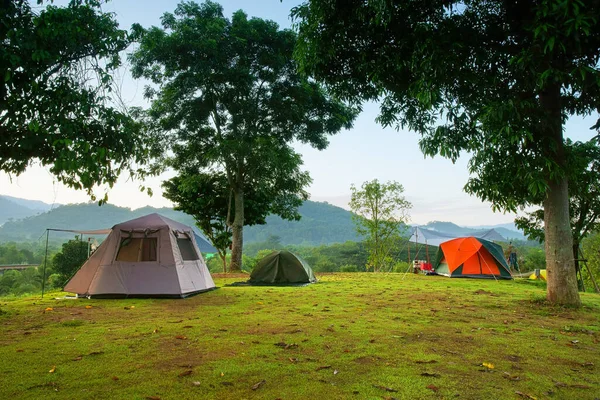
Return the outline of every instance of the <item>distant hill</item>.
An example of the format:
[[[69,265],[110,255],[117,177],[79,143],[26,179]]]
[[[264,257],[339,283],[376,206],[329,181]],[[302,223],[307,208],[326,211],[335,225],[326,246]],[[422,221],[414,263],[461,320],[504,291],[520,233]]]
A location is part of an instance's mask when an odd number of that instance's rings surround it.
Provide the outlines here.
[[[53,208],[58,206],[61,204],[49,204],[42,201],[25,199],[15,197],[6,195],[0,195],[0,197],[8,200],[19,205],[38,212],[42,211],[43,212],[48,211]]]
[[[50,209],[50,205],[40,202],[0,196],[0,217],[4,217],[6,222],[0,228],[0,242],[13,241],[37,241],[47,228],[83,230],[88,229],[107,229],[118,223],[155,212],[190,226],[194,226],[194,219],[188,215],[170,208],[145,207],[133,210],[112,205],[99,206],[94,203],[62,205],[45,212],[38,211],[46,207]],[[287,221],[275,216],[268,216],[266,225],[246,227],[244,231],[245,243],[268,241],[271,236],[277,236],[282,245],[304,245],[311,246],[359,240],[349,211],[325,202],[307,201],[298,209],[303,218],[299,221]],[[478,230],[495,228],[504,238],[524,240],[523,233],[506,228],[511,224],[496,226],[462,227],[450,222],[434,221],[421,227],[457,235],[465,235]],[[53,233],[51,238],[63,240],[73,237],[72,233]],[[37,206],[37,211],[24,205]]]
[[[488,229],[494,229],[501,235],[508,240],[512,239],[523,240],[527,240],[524,234],[516,229],[509,229],[510,226],[514,227],[514,224],[488,225],[473,227],[462,227],[450,222],[432,221],[425,225],[421,225],[421,227],[451,234],[466,236],[473,232]]]
[[[47,228],[82,230],[109,228],[118,223],[155,212],[190,226],[194,226],[194,219],[187,214],[168,208],[145,207],[133,210],[112,205],[99,206],[94,203],[74,204],[57,207],[48,212],[5,223],[0,229],[0,242],[38,240]],[[278,217],[273,216],[267,217],[267,225],[261,226],[247,227],[244,231],[244,238],[247,243],[262,241],[273,235],[279,237],[282,244],[297,244],[316,245],[357,240],[350,212],[326,203],[308,201],[298,209],[303,218],[299,221],[285,221]],[[65,238],[74,237],[73,233],[60,233],[56,232],[51,234],[55,238]]]
[[[10,220],[17,220],[38,214],[45,211],[51,207],[45,203],[34,201],[30,201],[16,198],[9,196],[0,195],[0,226]],[[47,208],[44,210],[44,204]]]

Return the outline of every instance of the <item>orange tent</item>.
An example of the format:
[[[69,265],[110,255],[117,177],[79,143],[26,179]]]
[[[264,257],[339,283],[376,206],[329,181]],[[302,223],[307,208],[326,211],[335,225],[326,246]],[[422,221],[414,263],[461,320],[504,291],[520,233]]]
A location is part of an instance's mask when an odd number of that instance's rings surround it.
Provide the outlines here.
[[[438,274],[453,277],[492,278],[512,279],[509,267],[503,255],[502,248],[498,245],[483,239],[472,237],[464,237],[447,241],[441,244],[436,258],[435,269]]]

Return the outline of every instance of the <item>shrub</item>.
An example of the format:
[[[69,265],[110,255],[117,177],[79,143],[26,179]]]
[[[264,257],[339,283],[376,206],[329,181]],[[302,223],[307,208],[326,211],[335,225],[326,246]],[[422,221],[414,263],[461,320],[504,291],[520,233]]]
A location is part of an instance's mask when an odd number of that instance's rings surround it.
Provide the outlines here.
[[[355,265],[349,264],[345,264],[340,267],[340,272],[358,272],[358,267]]]

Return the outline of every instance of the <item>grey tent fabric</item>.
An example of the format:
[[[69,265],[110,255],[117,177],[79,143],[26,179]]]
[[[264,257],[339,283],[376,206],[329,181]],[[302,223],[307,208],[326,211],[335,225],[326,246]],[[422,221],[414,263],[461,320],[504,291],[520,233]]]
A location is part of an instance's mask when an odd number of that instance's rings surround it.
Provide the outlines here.
[[[413,227],[412,234],[409,241],[415,243],[425,244],[433,246],[438,246],[442,243],[456,238],[466,236],[464,235],[455,235],[443,232],[426,229],[418,227]],[[495,230],[493,229],[472,232],[467,235],[490,241],[505,241],[506,239]]]
[[[64,291],[87,297],[139,296],[144,297],[184,297],[214,288],[215,285],[200,252],[192,228],[155,213],[115,225],[107,238],[66,285]]]

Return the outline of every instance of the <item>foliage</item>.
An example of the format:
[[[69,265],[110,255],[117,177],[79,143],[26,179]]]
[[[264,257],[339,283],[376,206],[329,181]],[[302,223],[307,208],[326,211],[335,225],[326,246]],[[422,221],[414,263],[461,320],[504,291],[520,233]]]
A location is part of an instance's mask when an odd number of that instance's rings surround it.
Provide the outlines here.
[[[0,296],[9,295],[9,294],[21,296],[21,295],[38,293],[41,291],[42,283],[42,268],[30,267],[23,270],[9,270],[0,275]]]
[[[77,236],[74,240],[70,240],[62,245],[62,249],[52,259],[52,270],[60,275],[63,284],[74,275],[75,272],[81,267],[88,257],[88,242],[81,241]]]
[[[597,231],[583,240],[582,246],[583,254],[587,262],[586,261],[588,269],[582,266],[582,275],[585,288],[588,291],[594,291],[594,286],[590,275],[590,271],[593,276],[597,285],[600,286],[600,232]]]
[[[392,260],[392,251],[400,239],[402,230],[406,228],[405,224],[409,221],[408,211],[412,206],[403,196],[404,189],[402,185],[396,182],[381,183],[376,179],[362,183],[360,190],[352,184],[350,206],[353,212],[352,216],[355,223],[358,234],[365,237],[365,242],[369,251],[369,258],[367,266],[377,272],[389,265]]]
[[[292,55],[296,40],[295,32],[280,29],[276,23],[256,18],[250,18],[242,11],[235,12],[230,20],[224,17],[222,7],[216,3],[208,1],[201,5],[191,2],[180,3],[173,14],[167,12],[162,19],[162,28],[154,27],[146,29],[134,24],[133,32],[139,39],[139,47],[131,57],[133,76],[149,79],[157,87],[147,87],[145,94],[153,103],[148,113],[153,128],[169,134],[174,154],[170,164],[183,179],[201,173],[226,177],[227,183],[223,195],[233,197],[234,208],[231,220],[232,240],[232,269],[237,270],[241,267],[246,204],[246,193],[252,201],[252,189],[256,195],[256,211],[264,218],[271,213],[293,219],[299,218],[296,209],[308,196],[304,189],[310,181],[308,174],[300,170],[301,160],[289,144],[294,139],[323,150],[328,144],[326,136],[351,126],[356,112],[328,96],[320,85],[298,74]]]
[[[575,259],[579,259],[578,248],[587,235],[600,227],[600,148],[597,142],[593,141],[584,143],[567,140],[565,145],[568,152],[569,194],[571,227],[573,238],[573,255]],[[516,226],[523,230],[530,240],[544,241],[544,232],[543,227],[544,213],[542,208],[528,213],[523,217],[517,218],[515,222]],[[539,203],[543,203],[543,198],[539,198]]]
[[[130,40],[126,31],[120,30],[113,14],[103,12],[99,0],[71,0],[65,8],[46,4],[39,12],[33,10],[29,1],[6,0],[1,3],[0,32],[0,72],[0,171],[19,175],[36,160],[49,167],[58,180],[75,189],[85,189],[94,198],[91,191],[94,185],[103,184],[113,185],[122,171],[128,171],[131,176],[144,176],[145,172],[138,168],[150,158],[152,141],[130,115],[110,105],[115,97],[111,95],[114,71],[121,66],[119,53],[128,47]]]
[[[598,111],[600,95],[598,60],[600,53],[599,19],[600,2],[545,0],[537,2],[473,1],[361,1],[309,0],[292,11],[299,30],[297,53],[302,69],[330,87],[337,94],[351,101],[381,100],[381,113],[377,120],[385,126],[405,127],[421,134],[420,147],[426,155],[441,155],[455,161],[464,151],[471,155],[469,166],[471,176],[465,187],[466,191],[492,203],[495,208],[514,211],[519,207],[537,203],[541,196],[544,200],[547,258],[549,270],[548,299],[563,304],[579,305],[569,230],[567,166],[562,130],[566,116],[585,115]]]
[[[541,249],[532,249],[526,253],[526,254],[523,258],[523,262],[520,262],[520,267],[521,271],[532,271],[535,269],[546,269],[546,261],[544,251]]]

